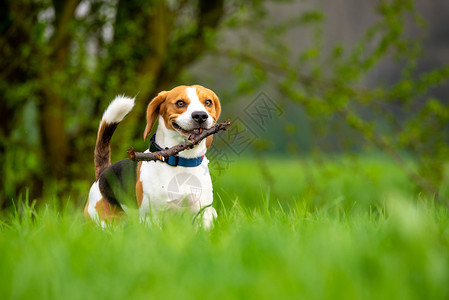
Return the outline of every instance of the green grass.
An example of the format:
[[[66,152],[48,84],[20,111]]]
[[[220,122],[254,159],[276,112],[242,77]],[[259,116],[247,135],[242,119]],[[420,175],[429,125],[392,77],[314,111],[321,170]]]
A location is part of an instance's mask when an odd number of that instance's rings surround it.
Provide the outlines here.
[[[68,206],[62,210],[55,210],[50,204],[37,209],[20,205],[15,214],[3,220],[0,231],[0,299],[124,299],[215,299],[317,299],[449,299],[449,218],[447,209],[433,203],[432,199],[422,199],[414,195],[413,187],[403,174],[385,159],[371,158],[356,162],[352,159],[336,159],[317,164],[310,161],[268,160],[270,184],[260,175],[255,160],[246,160],[232,164],[226,172],[216,177],[216,206],[220,217],[210,232],[193,228],[189,216],[169,218],[162,226],[144,226],[132,215],[126,224],[102,230],[83,220],[80,208]]]

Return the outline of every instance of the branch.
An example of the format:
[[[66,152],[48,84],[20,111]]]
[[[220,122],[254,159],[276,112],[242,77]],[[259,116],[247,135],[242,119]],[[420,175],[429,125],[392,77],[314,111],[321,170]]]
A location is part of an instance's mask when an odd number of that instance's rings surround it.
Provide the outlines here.
[[[402,169],[405,173],[407,177],[413,181],[417,186],[427,193],[435,195],[435,199],[438,199],[438,190],[436,186],[429,180],[417,172],[413,170],[401,156],[399,152],[395,147],[390,144],[384,136],[380,135],[374,131],[369,129],[367,123],[359,122],[348,122],[348,118],[349,119],[357,117],[348,110],[344,108],[336,112],[344,117],[347,123],[353,128],[359,131],[365,139],[371,142],[378,147],[387,153]]]
[[[209,129],[196,132],[190,135],[188,139],[182,143],[177,145],[170,148],[166,148],[160,151],[147,153],[135,152],[134,148],[130,147],[127,151],[129,159],[135,161],[153,161],[158,160],[163,161],[167,158],[171,156],[176,156],[180,152],[192,148],[196,145],[200,143],[203,139],[210,135],[214,134],[222,130],[226,130],[226,127],[230,125],[230,121],[228,119],[226,122],[217,124]]]

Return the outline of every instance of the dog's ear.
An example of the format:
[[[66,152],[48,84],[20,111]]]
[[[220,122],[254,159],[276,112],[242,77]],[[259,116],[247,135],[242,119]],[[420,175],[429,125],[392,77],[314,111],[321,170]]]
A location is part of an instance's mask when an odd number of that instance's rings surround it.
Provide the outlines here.
[[[217,122],[219,117],[221,113],[221,108],[220,101],[218,97],[215,93],[211,91],[212,93],[212,99],[214,104],[215,112],[214,120],[214,124]],[[211,135],[206,138],[206,147],[208,148],[212,145],[213,139],[213,135]]]
[[[213,139],[213,135],[209,135],[211,136],[206,137],[206,147],[208,148],[212,145]]]
[[[220,101],[218,97],[214,92],[213,94],[213,99],[215,111],[215,122],[217,122],[221,113],[221,106]]]
[[[162,91],[150,102],[147,108],[147,116],[146,114],[147,124],[144,133],[144,140],[146,139],[151,132],[154,125],[159,116],[160,106],[165,100],[168,93],[167,91]]]

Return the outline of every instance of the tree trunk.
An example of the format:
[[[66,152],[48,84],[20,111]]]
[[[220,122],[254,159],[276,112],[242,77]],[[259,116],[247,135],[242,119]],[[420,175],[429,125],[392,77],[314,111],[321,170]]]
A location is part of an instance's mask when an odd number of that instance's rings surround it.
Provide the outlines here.
[[[67,65],[73,33],[69,26],[70,22],[74,22],[74,14],[80,0],[52,0],[55,11],[55,32],[50,41],[50,55],[44,59],[41,76],[42,84],[41,117],[40,121],[41,125],[41,131],[44,153],[44,161],[47,161],[45,168],[53,178],[60,178],[65,175],[67,168],[67,160],[69,148],[65,122],[65,114],[64,103],[58,92],[68,87],[59,85],[55,79],[60,72],[64,72],[64,69]]]

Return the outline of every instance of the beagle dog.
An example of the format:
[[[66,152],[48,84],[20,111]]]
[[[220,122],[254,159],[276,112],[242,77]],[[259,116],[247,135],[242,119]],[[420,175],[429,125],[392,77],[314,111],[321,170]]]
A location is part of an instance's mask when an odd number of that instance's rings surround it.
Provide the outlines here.
[[[213,201],[213,192],[211,179],[208,168],[208,160],[205,155],[212,142],[212,136],[208,137],[193,148],[181,152],[164,161],[148,161],[134,162],[128,159],[122,160],[112,164],[110,160],[110,140],[117,126],[134,106],[134,99],[118,95],[110,104],[104,113],[99,127],[94,156],[96,180],[91,187],[86,205],[84,210],[85,216],[99,222],[104,226],[106,222],[114,222],[122,216],[126,215],[127,210],[131,207],[137,208],[142,219],[149,220],[159,213],[167,210],[178,211],[189,211],[195,215],[200,215],[203,226],[209,227],[217,215],[215,209],[211,206]],[[154,126],[158,122],[156,133],[151,137],[149,151],[153,152],[182,143],[192,131],[200,129],[208,129],[215,125],[221,111],[220,101],[213,91],[198,85],[192,86],[180,86],[168,91],[161,92],[148,104],[146,118],[147,123],[144,133],[144,139],[148,138]]]

